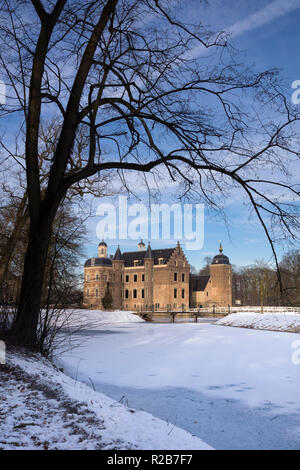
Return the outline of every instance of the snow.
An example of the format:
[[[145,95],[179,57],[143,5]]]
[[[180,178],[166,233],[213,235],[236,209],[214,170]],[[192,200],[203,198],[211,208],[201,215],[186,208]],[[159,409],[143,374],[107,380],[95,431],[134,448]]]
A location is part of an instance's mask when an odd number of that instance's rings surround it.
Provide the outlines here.
[[[236,327],[240,327],[275,331],[300,332],[300,314],[291,312],[269,313],[263,313],[240,312],[231,314],[221,319],[216,324],[221,325]]]
[[[80,381],[88,384],[92,382],[96,390],[104,393],[117,400],[127,401],[134,408],[146,411],[196,435],[215,448],[223,449],[236,448],[277,449],[281,448],[300,449],[300,364],[292,360],[300,346],[298,334],[237,328],[225,328],[221,325],[202,322],[198,323],[159,324],[143,322],[106,323],[77,335],[85,341],[71,351],[63,353],[57,361],[66,373]],[[279,318],[289,318],[287,314]]]
[[[0,449],[105,449],[211,449],[202,440],[179,428],[143,412],[138,412],[122,403],[111,399],[104,395],[95,391],[91,387],[74,380],[52,366],[49,362],[37,355],[29,357],[9,350],[7,357],[7,366],[0,368],[1,385],[0,396]]]
[[[72,323],[76,324],[80,322],[80,324],[86,327],[91,325],[97,326],[110,324],[117,323],[143,323],[144,321],[141,317],[128,311],[111,311],[89,310],[84,310],[79,309],[72,311],[72,318],[71,316]]]

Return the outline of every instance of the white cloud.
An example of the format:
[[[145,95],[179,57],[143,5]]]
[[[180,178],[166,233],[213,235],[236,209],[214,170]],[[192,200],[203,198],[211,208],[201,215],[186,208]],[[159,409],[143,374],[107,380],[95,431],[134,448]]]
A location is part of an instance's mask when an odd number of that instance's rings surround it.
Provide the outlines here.
[[[277,19],[295,10],[300,8],[300,0],[275,0],[259,10],[243,19],[230,26],[224,28],[225,31],[230,34],[232,38],[253,30],[264,25],[268,24]],[[202,45],[198,45],[190,51],[187,55],[190,58],[198,57],[208,50]]]
[[[269,23],[282,16],[296,9],[300,8],[300,0],[276,0],[251,15],[229,27],[229,31],[232,37],[235,37]]]

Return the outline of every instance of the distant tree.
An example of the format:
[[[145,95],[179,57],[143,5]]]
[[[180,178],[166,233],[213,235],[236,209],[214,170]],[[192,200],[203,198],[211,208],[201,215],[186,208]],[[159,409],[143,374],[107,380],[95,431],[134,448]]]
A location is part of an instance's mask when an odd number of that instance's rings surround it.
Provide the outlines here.
[[[103,307],[108,310],[112,308],[113,304],[113,298],[109,288],[109,284],[108,282],[106,289],[105,294],[102,300]]]
[[[294,306],[300,306],[300,250],[293,250],[284,255],[284,256],[280,263],[280,270],[281,270],[284,287],[284,297],[285,303]]]
[[[253,265],[233,270],[233,296],[234,300],[240,300],[243,305],[248,305],[257,306],[262,305],[275,306],[280,304],[280,291],[277,280],[276,269],[272,268],[264,260],[257,260]]]
[[[210,264],[212,264],[213,259],[214,258],[210,256],[206,256],[203,261],[203,265],[198,272],[199,275],[209,275],[210,273]]]

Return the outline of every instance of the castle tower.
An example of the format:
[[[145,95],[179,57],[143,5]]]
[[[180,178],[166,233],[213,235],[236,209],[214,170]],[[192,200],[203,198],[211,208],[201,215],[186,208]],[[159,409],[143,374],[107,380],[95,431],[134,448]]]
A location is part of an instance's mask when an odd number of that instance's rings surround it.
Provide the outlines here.
[[[153,271],[154,261],[150,244],[150,242],[149,242],[147,250],[145,254],[144,262],[145,270],[145,303],[148,309],[152,308],[153,306]]]
[[[107,257],[107,244],[103,241],[98,244],[98,258],[91,258],[87,260],[84,265],[84,288],[83,305],[88,308],[104,309],[102,301],[108,288],[110,292],[112,292],[113,282],[112,260]]]
[[[214,257],[211,265],[210,266],[211,293],[211,298],[213,298],[216,306],[232,306],[232,267],[227,256],[223,254],[223,248],[220,242],[219,254]]]
[[[98,257],[101,258],[107,258],[107,244],[106,244],[103,239],[99,244],[98,247]]]
[[[114,281],[113,284],[113,309],[123,309],[123,284],[124,268],[125,262],[119,246],[118,247],[112,260],[113,276]]]

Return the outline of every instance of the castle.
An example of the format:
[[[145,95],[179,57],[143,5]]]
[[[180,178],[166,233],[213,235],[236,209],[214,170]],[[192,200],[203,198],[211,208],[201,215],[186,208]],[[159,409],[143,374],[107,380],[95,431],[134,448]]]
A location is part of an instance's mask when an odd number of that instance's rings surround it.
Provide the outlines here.
[[[181,309],[185,311],[191,308],[232,305],[232,268],[228,258],[223,253],[222,245],[220,244],[219,254],[214,257],[210,269],[210,274],[205,276],[195,275],[190,272],[190,265],[179,243],[174,248],[160,249],[151,249],[150,242],[147,248],[142,239],[138,246],[138,251],[122,253],[118,246],[114,256],[107,257],[107,245],[103,240],[98,245],[98,257],[88,259],[84,266],[84,288],[83,303],[85,308],[104,309],[103,302],[104,297],[108,295],[111,301],[111,308],[136,311],[147,310],[176,310]]]

